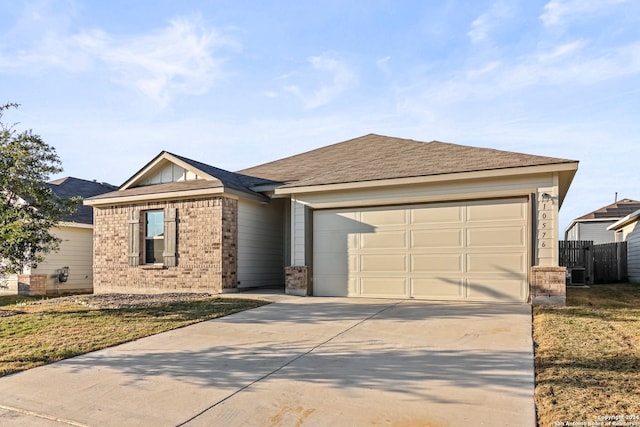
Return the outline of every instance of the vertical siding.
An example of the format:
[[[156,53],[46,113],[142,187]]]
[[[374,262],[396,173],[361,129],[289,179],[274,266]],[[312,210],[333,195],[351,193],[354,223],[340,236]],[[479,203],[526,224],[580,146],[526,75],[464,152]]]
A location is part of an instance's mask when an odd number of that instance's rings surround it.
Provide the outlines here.
[[[306,241],[305,233],[306,229],[305,218],[305,214],[306,206],[292,199],[292,238],[292,266],[306,266],[306,249],[305,245]]]
[[[53,234],[62,240],[59,251],[47,255],[45,261],[39,264],[37,268],[31,270],[31,274],[44,274],[48,275],[47,284],[47,292],[59,291],[60,293],[82,291],[91,291],[93,286],[92,261],[93,263],[92,236],[93,230],[89,228],[69,227],[61,226],[53,230]],[[69,276],[67,282],[59,283],[57,279],[57,271],[63,267],[69,267]]]
[[[274,199],[268,205],[240,199],[238,207],[238,272],[239,288],[284,285],[284,200]]]
[[[626,238],[627,242],[628,275],[631,282],[640,283],[640,223],[636,222],[634,225],[633,231],[630,231]]]

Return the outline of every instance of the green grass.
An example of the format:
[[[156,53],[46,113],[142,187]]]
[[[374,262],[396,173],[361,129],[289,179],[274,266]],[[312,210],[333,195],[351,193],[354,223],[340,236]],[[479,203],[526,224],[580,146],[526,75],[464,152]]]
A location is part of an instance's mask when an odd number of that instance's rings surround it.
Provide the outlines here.
[[[140,338],[206,320],[220,317],[240,311],[257,307],[268,303],[262,301],[214,297],[186,302],[179,302],[132,309],[94,309],[77,303],[43,304],[33,304],[21,297],[4,297],[0,298],[0,310],[18,312],[22,314],[0,318],[0,376],[6,375]]]
[[[536,381],[535,397],[540,427],[560,425],[555,423],[593,423],[604,421],[601,417],[622,415],[630,417],[628,421],[640,423],[640,419],[632,419],[640,413],[640,285],[628,284],[613,284],[609,285],[593,285],[589,288],[568,288],[566,307],[534,307],[534,330]]]

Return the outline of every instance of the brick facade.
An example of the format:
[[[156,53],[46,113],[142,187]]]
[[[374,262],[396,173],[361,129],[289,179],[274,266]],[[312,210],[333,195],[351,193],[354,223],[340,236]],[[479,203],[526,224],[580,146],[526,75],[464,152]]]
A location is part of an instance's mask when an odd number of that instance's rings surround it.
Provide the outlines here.
[[[94,293],[122,293],[202,292],[220,293],[237,287],[237,200],[213,196],[208,198],[142,203],[94,208]],[[137,210],[141,211],[140,248],[144,247],[144,233],[143,214],[146,210],[176,208],[176,243],[177,261],[175,267],[145,265],[141,257],[139,267],[130,267],[128,258],[129,242],[128,218],[131,212]]]
[[[531,269],[531,301],[533,305],[565,305],[566,301],[566,267],[557,267],[533,266]]]

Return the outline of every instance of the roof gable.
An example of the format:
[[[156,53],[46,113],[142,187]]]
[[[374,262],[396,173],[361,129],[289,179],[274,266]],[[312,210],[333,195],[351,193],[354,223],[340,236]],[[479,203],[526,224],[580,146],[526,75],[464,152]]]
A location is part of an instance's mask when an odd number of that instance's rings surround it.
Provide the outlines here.
[[[156,198],[177,197],[188,194],[193,195],[202,195],[228,192],[238,194],[243,194],[248,197],[260,200],[267,200],[266,196],[252,190],[250,186],[272,183],[272,181],[231,172],[191,159],[168,152],[164,150],[126,181],[118,190],[91,198],[87,204],[105,203],[132,198],[138,200]]]
[[[578,163],[571,160],[459,145],[436,141],[422,142],[373,134],[367,135],[240,171],[242,173],[284,182],[284,187],[295,187],[369,181],[378,180],[428,176],[523,167],[572,163]]]

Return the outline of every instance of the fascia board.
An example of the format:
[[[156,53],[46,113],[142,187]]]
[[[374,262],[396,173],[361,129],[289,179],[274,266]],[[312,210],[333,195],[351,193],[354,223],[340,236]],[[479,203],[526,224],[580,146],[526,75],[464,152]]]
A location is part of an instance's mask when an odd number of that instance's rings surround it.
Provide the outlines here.
[[[205,197],[211,195],[228,195],[232,198],[236,198],[238,197],[227,192],[222,188],[215,188],[213,189],[205,189],[185,191],[178,191],[158,193],[106,198],[94,200],[85,200],[83,203],[88,206],[98,206],[113,205],[149,201],[168,200],[172,200],[196,197]]]
[[[57,223],[56,228],[63,227],[76,228],[89,229],[93,229],[93,225],[91,224],[79,223],[75,222],[63,221],[62,221]]]

